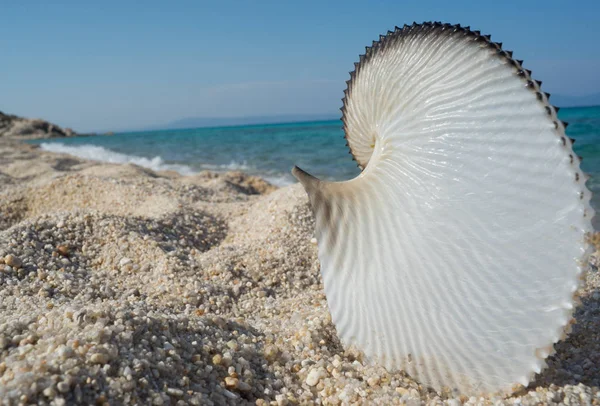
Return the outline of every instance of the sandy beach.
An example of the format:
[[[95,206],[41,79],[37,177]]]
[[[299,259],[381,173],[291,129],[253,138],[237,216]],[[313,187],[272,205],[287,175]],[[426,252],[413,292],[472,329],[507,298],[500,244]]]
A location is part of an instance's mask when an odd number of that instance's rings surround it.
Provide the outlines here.
[[[0,137],[0,405],[137,404],[171,405],[250,404],[263,405],[310,404],[600,404],[600,279],[597,271],[590,272],[580,292],[582,304],[575,313],[577,321],[570,336],[555,346],[557,351],[536,381],[511,397],[469,397],[440,394],[423,387],[402,373],[391,373],[367,363],[358,353],[343,350],[329,316],[319,270],[313,220],[306,195],[299,184],[278,189],[261,179],[238,172],[221,173],[203,172],[189,177],[169,172],[156,172],[133,165],[105,164],[42,151],[37,147]]]

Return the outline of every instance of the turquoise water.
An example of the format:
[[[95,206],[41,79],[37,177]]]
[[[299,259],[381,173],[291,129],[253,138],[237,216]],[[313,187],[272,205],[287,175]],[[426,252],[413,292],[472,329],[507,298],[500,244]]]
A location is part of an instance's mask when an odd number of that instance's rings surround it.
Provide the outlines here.
[[[280,186],[296,182],[290,172],[294,164],[309,169],[318,177],[335,180],[349,179],[360,172],[348,153],[340,120],[331,121],[284,124],[255,125],[247,126],[118,133],[113,136],[79,137],[41,142],[44,149],[72,154],[77,156],[111,162],[131,162],[155,169],[173,169],[185,174],[207,169],[219,171],[240,170],[263,177]]]
[[[285,185],[295,182],[289,171],[295,165],[301,166],[318,177],[333,180],[345,180],[356,176],[359,172],[347,149],[340,120],[331,121],[210,128],[121,133],[110,136],[84,137],[37,141],[45,149],[103,161],[121,163],[131,162],[158,170],[171,169],[187,174],[206,169],[219,171],[240,170],[261,176],[278,185]],[[600,209],[600,106],[561,109],[558,116],[569,123],[567,134],[576,140],[574,147],[576,153],[583,158],[582,169],[592,176],[587,186],[596,194],[592,202],[596,209]]]

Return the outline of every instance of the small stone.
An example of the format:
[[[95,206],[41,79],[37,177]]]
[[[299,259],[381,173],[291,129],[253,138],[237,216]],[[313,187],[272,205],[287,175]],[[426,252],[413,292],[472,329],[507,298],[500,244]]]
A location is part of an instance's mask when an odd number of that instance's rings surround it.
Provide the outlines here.
[[[90,361],[94,364],[104,364],[108,363],[109,359],[109,357],[105,354],[100,353],[96,353],[91,356]]]
[[[237,400],[239,397],[240,396],[226,389],[223,389],[223,395],[228,398],[233,400]]]
[[[131,377],[133,373],[132,372],[131,368],[128,366],[124,368],[123,372],[123,376],[127,377]]]
[[[175,350],[175,348],[171,343],[167,342],[165,342],[163,347],[166,351],[170,351]]]
[[[64,256],[68,256],[70,252],[70,250],[68,246],[66,245],[60,245],[57,247],[57,251],[60,255]]]
[[[239,381],[237,378],[230,377],[226,377],[224,381],[225,381],[226,386],[229,388],[237,388]]]
[[[226,352],[222,358],[221,363],[223,365],[226,367],[228,367],[232,365],[233,361],[231,354],[230,354]]]
[[[4,256],[4,260],[5,264],[13,268],[17,269],[21,268],[22,264],[22,261],[17,257],[11,254]]]
[[[184,393],[181,389],[173,388],[167,388],[167,391],[166,391],[168,395],[178,397],[183,397]]]
[[[44,396],[51,399],[55,397],[56,396],[56,392],[54,388],[52,386],[45,388],[42,392]]]
[[[310,243],[314,245],[317,245],[317,239],[313,237],[312,239],[311,237]]]
[[[278,348],[272,345],[266,345],[264,351],[264,355],[266,360],[270,362],[272,362],[276,360],[278,355]]]
[[[237,387],[238,390],[245,392],[251,391],[252,388],[251,387],[248,383],[241,381],[239,381]]]
[[[289,402],[289,401],[285,395],[283,394],[277,394],[275,398],[276,401],[278,406],[287,406]]]
[[[70,384],[67,382],[62,381],[64,382],[58,382],[57,387],[58,391],[62,393],[67,393],[70,389]]]
[[[400,387],[398,387],[394,390],[402,396],[407,395],[409,392],[406,388]]]
[[[219,354],[217,354],[213,356],[212,361],[214,365],[220,365],[222,361],[222,356]]]
[[[122,267],[123,267],[131,263],[132,261],[132,260],[126,257],[123,257],[119,262],[119,266]]]
[[[367,379],[367,382],[370,387],[376,387],[379,383],[380,382],[379,377],[371,377]]]
[[[310,386],[314,386],[318,383],[322,376],[323,372],[321,369],[316,368],[311,370],[307,376],[306,381],[306,383]]]
[[[341,360],[337,354],[333,359],[332,364],[335,368],[339,368],[342,364]]]

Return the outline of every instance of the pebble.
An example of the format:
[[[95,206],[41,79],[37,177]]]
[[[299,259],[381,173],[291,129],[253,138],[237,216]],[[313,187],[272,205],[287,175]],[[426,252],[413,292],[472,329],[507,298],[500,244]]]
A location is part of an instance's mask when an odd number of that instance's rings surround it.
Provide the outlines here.
[[[275,396],[275,399],[278,406],[287,406],[289,403],[289,401],[285,395],[281,394]]]
[[[400,387],[398,387],[394,390],[402,396],[407,395],[409,392],[406,388]]]
[[[90,361],[94,364],[105,364],[109,362],[109,357],[105,354],[100,353],[96,353],[91,356]]]
[[[70,384],[66,382],[60,382],[57,384],[57,388],[59,392],[63,393],[67,393],[70,389]]]
[[[175,388],[167,388],[167,394],[172,396],[179,397],[183,397],[184,394],[183,390]]]
[[[306,378],[306,381],[307,385],[311,386],[315,386],[324,375],[324,370],[320,368],[311,369]]]
[[[239,398],[239,395],[236,394],[224,388],[223,393],[226,397],[230,399],[235,400]]]
[[[376,387],[378,385],[380,381],[379,377],[374,376],[367,379],[367,381],[368,385],[372,387]]]
[[[231,388],[235,388],[238,386],[239,382],[240,381],[236,378],[230,377],[226,377],[224,380],[227,387]]]
[[[13,268],[17,269],[21,268],[22,264],[22,260],[17,257],[11,254],[4,256],[4,260],[5,264]]]
[[[130,258],[124,257],[120,259],[119,264],[120,267],[123,267],[127,265],[132,263],[132,260]]]
[[[270,362],[274,362],[277,357],[279,352],[277,348],[278,347],[276,347],[272,345],[266,345],[264,351],[264,355],[266,360]]]
[[[42,392],[44,396],[45,396],[48,398],[53,398],[56,396],[56,392],[54,388],[51,386],[46,388]]]
[[[237,385],[237,389],[244,392],[248,392],[252,390],[252,388],[248,383],[241,381],[239,381]]]

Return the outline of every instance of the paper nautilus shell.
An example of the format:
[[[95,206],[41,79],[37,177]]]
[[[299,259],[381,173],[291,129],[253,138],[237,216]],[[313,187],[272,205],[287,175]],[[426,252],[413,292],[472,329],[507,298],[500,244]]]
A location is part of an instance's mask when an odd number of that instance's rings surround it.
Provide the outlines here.
[[[324,285],[331,316],[343,345],[359,348],[367,358],[391,370],[403,370],[427,386],[467,394],[509,392],[520,385],[527,385],[545,366],[544,358],[553,353],[553,345],[567,334],[589,250],[586,240],[594,213],[589,203],[591,195],[563,122],[528,70],[487,36],[458,25],[423,23],[396,29],[372,44],[354,67],[343,101],[343,123],[349,149],[363,172],[352,181],[324,182],[295,167],[293,172],[307,191],[316,220],[316,235]]]

